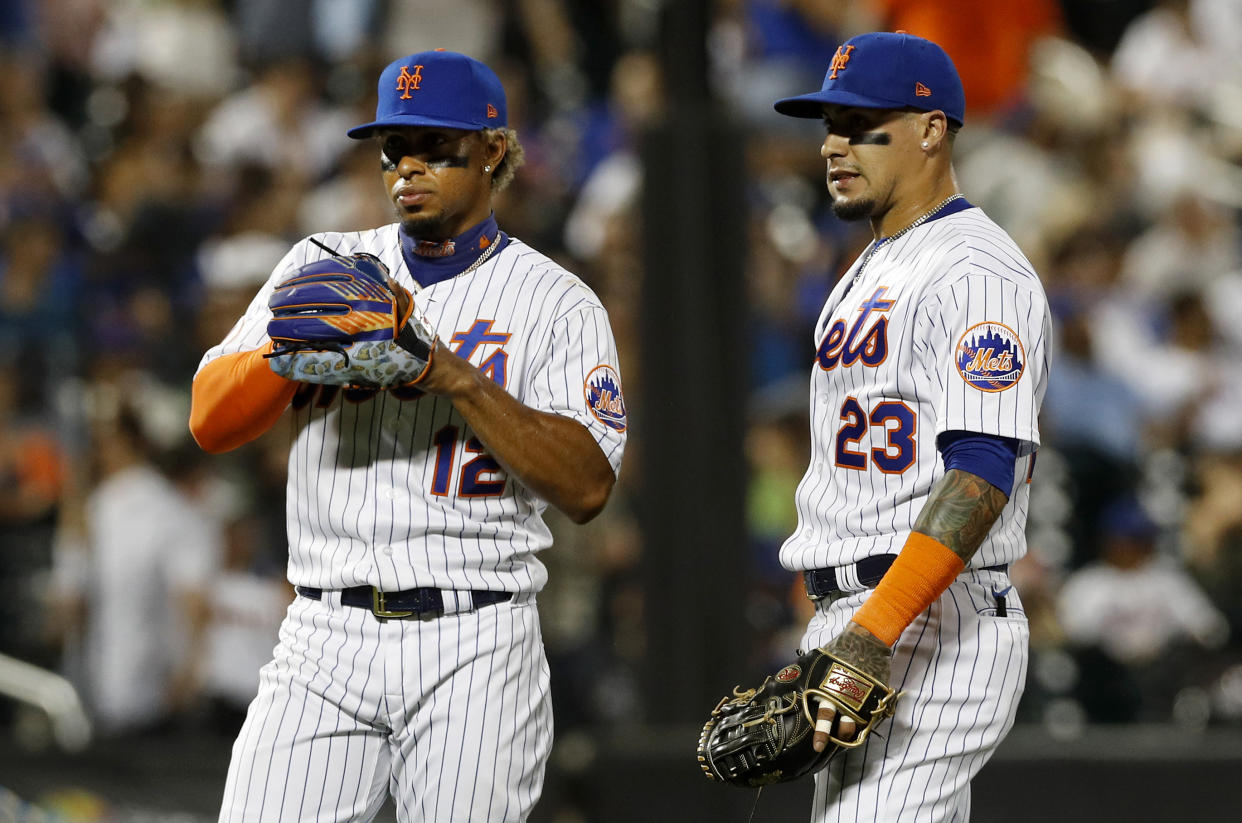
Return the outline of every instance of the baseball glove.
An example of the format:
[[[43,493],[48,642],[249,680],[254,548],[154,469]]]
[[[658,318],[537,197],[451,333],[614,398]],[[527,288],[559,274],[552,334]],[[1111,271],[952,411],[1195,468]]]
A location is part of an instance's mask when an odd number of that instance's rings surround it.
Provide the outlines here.
[[[896,694],[892,689],[821,648],[810,651],[768,678],[756,689],[735,689],[733,695],[721,699],[704,726],[698,742],[698,762],[708,778],[750,788],[793,780],[822,769],[840,749],[860,746],[880,720],[894,713]],[[840,716],[854,719],[857,731],[854,740],[846,741],[830,735],[829,743],[821,753],[813,749],[814,726],[818,707],[816,700],[829,702]]]
[[[436,340],[434,329],[418,310],[414,297],[391,277],[383,262],[371,254],[354,254],[349,256],[337,255],[302,265],[277,285],[268,302],[273,316],[266,329],[275,346],[266,356],[273,371],[286,378],[309,383],[384,388],[417,382],[429,365]]]

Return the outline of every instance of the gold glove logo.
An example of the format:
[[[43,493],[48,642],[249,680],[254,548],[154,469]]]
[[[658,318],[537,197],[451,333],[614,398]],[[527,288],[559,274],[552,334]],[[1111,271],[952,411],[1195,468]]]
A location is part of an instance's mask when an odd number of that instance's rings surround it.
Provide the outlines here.
[[[784,683],[794,682],[801,674],[801,668],[795,664],[790,664],[779,671],[774,678],[777,682]]]

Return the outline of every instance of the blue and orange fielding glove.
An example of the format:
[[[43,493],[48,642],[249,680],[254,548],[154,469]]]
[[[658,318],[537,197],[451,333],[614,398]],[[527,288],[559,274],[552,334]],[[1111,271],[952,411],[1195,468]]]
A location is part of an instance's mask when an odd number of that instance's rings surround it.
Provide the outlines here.
[[[385,388],[417,382],[428,370],[436,344],[435,330],[419,309],[414,295],[394,280],[383,263],[371,254],[336,255],[302,265],[277,285],[268,303],[272,313],[267,329],[274,350],[265,356],[274,373],[295,381],[334,385]]]

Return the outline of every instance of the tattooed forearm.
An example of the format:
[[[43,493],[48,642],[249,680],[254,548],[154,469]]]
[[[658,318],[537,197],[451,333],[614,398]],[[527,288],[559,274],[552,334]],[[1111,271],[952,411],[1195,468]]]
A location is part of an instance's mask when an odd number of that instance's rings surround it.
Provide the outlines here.
[[[1008,500],[1006,494],[985,480],[968,472],[952,469],[934,486],[914,526],[914,530],[930,536],[948,547],[965,562],[969,561],[980,545]]]
[[[826,648],[863,672],[882,681],[887,682],[891,667],[892,650],[882,641],[860,626],[850,623],[844,631],[830,642]]]

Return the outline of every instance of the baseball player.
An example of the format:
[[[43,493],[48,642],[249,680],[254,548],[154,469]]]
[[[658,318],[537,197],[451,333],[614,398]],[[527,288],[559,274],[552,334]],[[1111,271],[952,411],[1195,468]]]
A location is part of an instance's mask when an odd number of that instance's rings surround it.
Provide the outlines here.
[[[549,502],[579,523],[595,517],[610,496],[626,441],[626,412],[609,318],[594,293],[572,274],[496,225],[490,198],[511,180],[523,157],[517,135],[507,124],[505,91],[492,69],[465,55],[439,50],[395,60],[379,77],[377,119],[348,131],[350,138],[371,140],[398,222],[368,231],[319,234],[294,245],[223,342],[206,352],[194,381],[191,428],[200,445],[212,453],[231,449],[259,435],[287,415],[292,436],[287,487],[289,578],[297,590],[232,753],[220,821],[370,820],[390,793],[400,821],[524,821],[539,797],[553,732],[547,669],[534,600],[547,576],[536,554],[552,542],[541,516]],[[437,338],[417,383],[375,388],[299,382],[279,376],[268,329],[274,288],[318,260],[372,254],[414,298]]]
[[[803,649],[824,647],[901,692],[895,716],[816,775],[813,821],[966,821],[970,813],[969,784],[1011,727],[1026,674],[1028,629],[1022,605],[1007,576],[1007,567],[1024,554],[1030,476],[1039,439],[1036,420],[1047,382],[1050,317],[1040,280],[1011,238],[958,191],[951,162],[954,140],[966,114],[961,82],[949,57],[933,42],[903,33],[867,33],[838,47],[820,91],[777,101],[780,114],[823,120],[826,133],[820,149],[834,213],[843,220],[869,220],[875,239],[830,293],[816,327],[810,389],[812,460],[796,494],[799,526],[779,550],[784,567],[804,574],[806,591],[817,607],[802,640]],[[853,721],[819,706],[814,747],[856,735]]]

